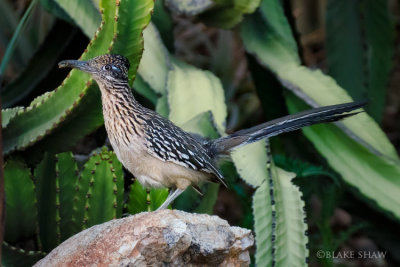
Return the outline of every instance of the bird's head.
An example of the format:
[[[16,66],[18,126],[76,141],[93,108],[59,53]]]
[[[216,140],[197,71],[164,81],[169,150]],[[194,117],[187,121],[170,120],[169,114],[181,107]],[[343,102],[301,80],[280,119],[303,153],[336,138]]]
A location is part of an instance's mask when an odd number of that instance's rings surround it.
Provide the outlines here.
[[[86,61],[74,60],[65,60],[58,63],[59,68],[75,68],[88,73],[94,78],[101,88],[113,88],[117,85],[126,84],[128,83],[128,72],[130,65],[128,59],[123,56],[114,54],[105,54]]]

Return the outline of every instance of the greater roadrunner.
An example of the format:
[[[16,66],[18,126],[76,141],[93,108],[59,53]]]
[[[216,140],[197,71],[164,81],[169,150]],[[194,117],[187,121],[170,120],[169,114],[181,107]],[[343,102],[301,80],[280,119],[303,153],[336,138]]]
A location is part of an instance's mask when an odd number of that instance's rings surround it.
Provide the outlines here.
[[[122,163],[139,181],[144,187],[167,187],[171,189],[169,196],[159,209],[165,208],[189,186],[195,186],[202,181],[218,181],[225,185],[224,178],[216,166],[216,160],[219,155],[228,154],[233,148],[286,132],[292,131],[318,123],[336,121],[357,113],[346,113],[364,106],[365,102],[356,102],[316,108],[311,110],[287,116],[268,122],[213,140],[202,139],[184,131],[167,119],[162,117],[152,110],[145,108],[135,100],[128,82],[129,61],[121,55],[112,55],[106,54],[87,61],[67,60],[59,62],[59,68],[67,67],[75,68],[90,74],[98,84],[101,91],[104,121],[110,142],[118,158]]]

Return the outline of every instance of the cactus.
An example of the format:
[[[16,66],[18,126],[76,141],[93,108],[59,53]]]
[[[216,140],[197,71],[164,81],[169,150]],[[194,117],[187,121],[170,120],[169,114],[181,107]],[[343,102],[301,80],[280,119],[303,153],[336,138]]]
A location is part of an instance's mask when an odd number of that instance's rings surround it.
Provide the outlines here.
[[[12,118],[3,133],[4,143],[4,153],[8,153],[16,149],[23,149],[33,144],[49,134],[70,117],[73,117],[74,113],[83,102],[95,99],[94,104],[98,112],[94,114],[94,119],[90,120],[95,122],[86,127],[74,128],[69,129],[77,131],[76,135],[80,138],[102,124],[101,113],[99,102],[99,93],[96,85],[92,81],[87,74],[73,70],[59,87],[53,91],[43,95],[36,99],[22,112]],[[102,1],[102,5],[104,12],[103,17],[103,21],[95,35],[82,55],[81,59],[88,59],[100,54],[106,53],[112,39],[114,27],[115,2],[110,1]],[[90,109],[95,107],[86,107]],[[92,112],[86,113],[92,115]],[[86,114],[83,111],[82,115]]]
[[[5,233],[5,240],[14,243],[20,240],[30,238],[35,235],[37,226],[37,214],[35,190],[35,186],[32,179],[30,170],[21,162],[17,160],[8,160],[4,168],[6,200],[6,207],[7,213],[5,225],[6,230]],[[21,220],[21,214],[22,214],[25,219]]]
[[[94,164],[88,164],[88,166],[94,167],[87,172],[82,173],[90,176],[86,177],[82,177],[81,182],[88,182],[88,189],[85,197],[84,216],[83,220],[84,228],[86,228],[121,216],[122,212],[123,189],[124,187],[122,172],[122,164],[117,159],[115,154],[104,148],[100,153],[93,156],[89,161],[94,160]]]
[[[45,256],[47,254],[41,251],[30,251],[19,248],[11,245],[6,242],[3,242],[2,249],[2,266],[11,266],[15,267],[32,266],[39,260]]]
[[[114,218],[121,218],[124,205],[124,196],[129,193],[124,191],[124,186],[122,166],[113,152],[104,148],[99,152],[93,154],[79,171],[76,162],[71,152],[67,152],[55,155],[46,153],[41,161],[34,170],[32,179],[30,170],[21,162],[17,160],[8,160],[5,167],[5,182],[7,215],[5,236],[6,246],[12,248],[13,244],[29,239],[33,239],[38,236],[39,252],[34,254],[43,256],[43,252],[47,252],[72,235],[90,226],[104,222]],[[166,189],[160,189],[150,193],[150,199],[152,200],[151,209],[156,209],[165,199],[168,193]],[[140,194],[144,189],[131,189],[131,196]],[[21,257],[30,258],[32,253],[21,252]],[[148,211],[148,206],[141,208],[136,208],[135,212]],[[13,256],[19,249],[9,249]],[[19,219],[22,211],[24,215],[24,220]],[[10,260],[6,251],[5,258]],[[147,204],[146,199],[140,204]]]
[[[75,233],[74,226],[71,222],[72,218],[73,204],[73,200],[75,192],[75,186],[79,173],[77,165],[71,152],[67,152],[56,155],[56,173],[56,179],[57,205],[59,209],[60,224],[60,240],[63,241]]]

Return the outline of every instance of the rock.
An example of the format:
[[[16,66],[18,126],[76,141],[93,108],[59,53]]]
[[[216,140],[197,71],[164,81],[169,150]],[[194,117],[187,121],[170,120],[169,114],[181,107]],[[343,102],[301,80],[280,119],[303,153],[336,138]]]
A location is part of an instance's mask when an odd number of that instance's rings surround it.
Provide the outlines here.
[[[232,227],[225,221],[216,216],[188,213],[176,210],[162,210],[154,212],[146,212],[120,219],[113,220],[100,225],[94,226],[75,235],[64,242],[52,251],[34,266],[122,266],[210,266],[246,266],[250,265],[249,248],[253,246],[254,240],[250,230],[237,227]]]

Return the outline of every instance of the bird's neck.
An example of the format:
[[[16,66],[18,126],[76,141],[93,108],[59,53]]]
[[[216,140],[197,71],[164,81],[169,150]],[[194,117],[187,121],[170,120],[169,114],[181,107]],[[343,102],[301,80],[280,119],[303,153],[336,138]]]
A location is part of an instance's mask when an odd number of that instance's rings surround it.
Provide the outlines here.
[[[133,142],[135,136],[139,136],[143,135],[144,115],[144,107],[137,102],[133,95],[130,87],[126,84],[126,88],[105,88],[100,86],[102,98],[103,113],[105,125],[108,135],[113,146],[125,145],[126,146]],[[121,133],[125,133],[122,136]]]

